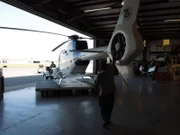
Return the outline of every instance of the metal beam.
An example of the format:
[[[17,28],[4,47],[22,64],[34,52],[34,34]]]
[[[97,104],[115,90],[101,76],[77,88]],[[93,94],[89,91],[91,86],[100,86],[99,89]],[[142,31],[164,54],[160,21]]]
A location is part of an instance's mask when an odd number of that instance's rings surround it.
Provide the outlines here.
[[[163,31],[158,31],[154,32],[152,31],[150,32],[144,32],[141,34],[146,35],[156,35],[154,34],[161,35],[169,35],[167,34],[173,35],[174,34],[179,35],[180,33],[180,31],[167,31],[161,32]]]
[[[117,17],[113,17],[105,18],[93,18],[92,20],[94,23],[99,22],[110,21],[114,21],[118,19],[118,15]]]
[[[180,28],[168,28],[164,29],[157,29],[159,30],[155,29],[147,30],[142,30],[143,33],[152,32],[167,32],[176,31],[180,31]]]
[[[158,10],[173,9],[179,9],[180,7],[180,2],[164,2],[162,3],[152,4],[142,5],[140,6],[139,11],[150,11],[155,10],[153,11]]]
[[[117,7],[121,8],[122,6],[120,1],[116,2],[110,1],[107,3],[102,3],[104,2],[100,3],[102,2],[96,2],[96,4],[95,5],[83,6],[76,7],[79,8],[81,10],[86,11],[84,10],[95,9],[108,7],[112,7],[110,8],[116,7],[117,9]]]
[[[174,24],[179,24],[179,22],[169,22],[159,21],[155,21],[149,22],[151,21],[147,22],[140,22],[140,26],[151,26],[164,25],[174,25],[172,24],[176,25]]]
[[[158,37],[156,38],[161,37],[165,37],[163,38],[172,37],[176,37],[180,38],[179,36],[180,32],[153,32],[149,33],[143,33],[142,36],[145,37]]]
[[[180,32],[168,33],[161,33],[157,32],[159,33],[144,33],[143,36],[170,36],[168,35],[174,36],[178,36],[180,33]]]
[[[164,13],[162,11],[162,14],[157,14],[145,15],[145,14],[141,16],[138,16],[139,18],[144,19],[156,17],[156,18],[164,16],[171,16],[169,17],[174,16],[176,15],[176,16],[180,15],[180,12],[172,12],[166,13],[168,12]]]
[[[96,29],[102,29],[111,28],[115,28],[115,24],[111,24],[113,25],[106,25],[96,26],[88,29],[85,31],[90,31]]]
[[[38,3],[34,5],[37,6],[42,6],[42,5],[52,1],[53,0],[38,0]]]
[[[67,12],[69,12],[69,14],[71,17],[72,18],[73,18],[81,23],[82,23],[82,24],[87,26],[86,28],[84,27],[83,29],[82,25],[78,27],[80,28],[79,29],[86,31],[84,30],[88,29],[91,29],[91,35],[92,34],[98,36],[96,37],[100,37],[103,36],[100,30],[98,32],[96,29],[92,29],[90,28],[94,28],[95,27],[93,23],[89,20],[88,19],[87,21],[85,16],[82,18],[76,19],[78,15],[80,15],[84,13],[76,10],[78,9],[75,9],[69,5],[66,4],[68,3],[62,3],[62,1],[54,1],[53,5],[58,5],[57,8],[59,8],[64,11]],[[71,22],[67,22],[67,20],[64,22],[69,23]],[[74,23],[71,23],[71,25],[74,25]]]
[[[166,9],[168,10],[163,10],[155,11],[151,10],[153,11],[147,11],[139,12],[138,15],[140,17],[144,17],[142,18],[147,17],[154,17],[162,15],[171,15],[175,14],[179,15],[180,13],[180,9]]]
[[[165,16],[153,17],[143,18],[139,18],[140,22],[146,22],[149,21],[147,22],[152,21],[163,21],[167,19],[179,19],[180,18],[180,14],[178,15]]]
[[[112,33],[107,34],[103,35],[104,38],[106,39],[106,38],[110,39],[112,35]]]
[[[75,18],[79,15],[83,14],[84,13],[77,10],[77,9],[73,7],[69,4],[68,5],[65,1],[61,0],[62,1],[52,1],[51,3],[52,5],[50,6],[57,6],[54,8],[55,7],[51,8],[55,10],[58,9],[59,9],[67,13],[68,13],[69,17],[67,18]],[[79,25],[78,29],[84,29],[82,30],[93,27],[94,25],[88,20],[85,19],[87,18],[80,18],[82,19],[78,19],[77,21],[85,26],[86,27],[82,27],[82,25],[81,26]],[[67,23],[70,25],[74,26],[74,23],[72,23],[68,22],[69,19],[63,21]],[[97,33],[99,32],[94,32]]]
[[[180,28],[180,24],[172,24],[170,25],[162,25],[148,26],[141,26],[141,29],[145,30],[150,29],[158,29],[171,28]]]
[[[114,29],[105,29],[101,31],[104,33],[113,33]]]
[[[95,22],[94,25],[105,25],[116,24],[118,22],[116,21],[106,21],[104,22]]]
[[[80,18],[82,18],[86,16],[91,18],[95,17],[94,18],[102,16],[106,17],[105,16],[107,17],[113,15],[114,15],[118,16],[119,14],[119,9],[111,9],[107,11],[103,11],[89,12],[82,12],[82,14],[79,14],[79,15],[72,18],[66,21],[69,22],[74,21]],[[106,13],[109,12],[108,14]]]
[[[83,13],[79,15],[68,20],[66,21],[69,22],[74,21],[80,18],[86,17],[87,16],[89,18],[93,19],[96,18],[94,19],[98,18],[96,19],[101,18],[108,18],[114,16],[119,16],[119,13],[111,14],[104,14],[91,16],[90,17],[89,13]],[[116,22],[117,22],[117,21],[116,20]]]
[[[177,34],[161,34],[163,35],[157,34],[152,34],[154,33],[150,34],[144,34],[141,36],[146,37],[165,37],[163,38],[170,37],[179,37],[180,38]]]
[[[93,12],[88,13],[88,16],[97,16],[103,15],[107,15],[111,14],[109,15],[114,14],[120,14],[121,8],[112,8],[114,9],[104,10]]]
[[[111,4],[115,2],[120,2],[116,0],[97,0],[95,1],[83,1],[79,3],[76,3],[76,2],[72,4],[75,5],[77,7],[83,7],[94,6],[98,5]]]
[[[98,19],[102,19],[113,18],[118,18],[120,16],[118,15],[108,15],[110,16],[106,15],[108,16],[103,16],[95,17],[91,17],[92,20]]]
[[[168,0],[141,0],[140,3],[140,7],[142,5],[155,4],[159,3],[168,2]]]
[[[74,17],[70,19],[66,20],[66,22],[71,22],[84,17],[84,15],[85,17],[87,13],[82,13],[82,14]]]
[[[155,36],[145,37],[144,35],[143,39],[146,40],[152,40],[165,39],[180,39],[180,37],[178,36],[164,36],[166,37],[162,36],[157,37],[159,36]]]
[[[90,13],[86,14],[88,17],[93,18],[104,16],[104,17],[113,16],[114,15],[119,16],[120,12],[119,10],[115,10],[115,12],[113,13],[111,12],[112,10],[107,14],[106,13],[102,14],[92,14]]]

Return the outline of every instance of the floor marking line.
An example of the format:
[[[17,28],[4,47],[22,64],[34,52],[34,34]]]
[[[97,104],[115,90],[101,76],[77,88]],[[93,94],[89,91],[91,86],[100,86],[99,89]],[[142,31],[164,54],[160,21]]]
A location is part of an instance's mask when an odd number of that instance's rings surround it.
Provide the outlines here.
[[[25,84],[21,85],[11,86],[5,87],[5,91],[11,90],[14,89],[22,89],[24,87],[28,87],[32,85],[35,85],[35,83],[28,83],[30,84]]]
[[[29,120],[36,117],[37,116],[41,114],[42,113],[38,113],[38,114],[32,116],[26,119],[22,120],[19,122],[15,124],[11,125],[7,127],[2,130],[3,131],[7,130],[17,125]]]

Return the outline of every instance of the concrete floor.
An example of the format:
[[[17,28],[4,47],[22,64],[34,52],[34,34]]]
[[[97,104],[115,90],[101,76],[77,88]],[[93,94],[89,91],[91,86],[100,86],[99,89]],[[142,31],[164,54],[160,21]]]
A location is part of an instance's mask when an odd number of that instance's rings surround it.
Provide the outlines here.
[[[4,100],[0,101],[0,135],[64,135],[132,135],[136,134],[141,135],[152,135],[156,134],[161,135],[180,135],[180,84],[160,83],[154,83],[149,80],[137,78],[135,79],[130,79],[128,82],[131,87],[127,88],[123,85],[119,78],[116,79],[118,89],[116,92],[116,100],[112,116],[112,120],[114,124],[109,130],[102,128],[102,124],[103,122],[100,115],[97,97],[89,96],[70,96],[54,98],[41,98],[39,94],[35,92],[34,87],[23,89],[18,91],[6,92],[4,95]]]

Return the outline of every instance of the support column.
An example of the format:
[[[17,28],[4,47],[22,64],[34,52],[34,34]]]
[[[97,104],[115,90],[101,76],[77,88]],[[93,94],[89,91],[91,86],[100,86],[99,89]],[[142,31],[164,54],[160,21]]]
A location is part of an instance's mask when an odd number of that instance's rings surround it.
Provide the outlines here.
[[[4,81],[3,70],[4,69],[0,68],[0,100],[3,99],[4,89]]]

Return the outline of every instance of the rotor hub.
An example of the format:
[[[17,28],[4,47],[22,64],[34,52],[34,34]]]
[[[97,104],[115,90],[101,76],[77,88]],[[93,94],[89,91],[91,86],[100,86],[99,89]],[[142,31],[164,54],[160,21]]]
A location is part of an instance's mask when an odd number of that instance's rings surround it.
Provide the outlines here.
[[[72,35],[67,37],[71,38],[70,39],[74,40],[78,40],[80,37],[77,35]]]

